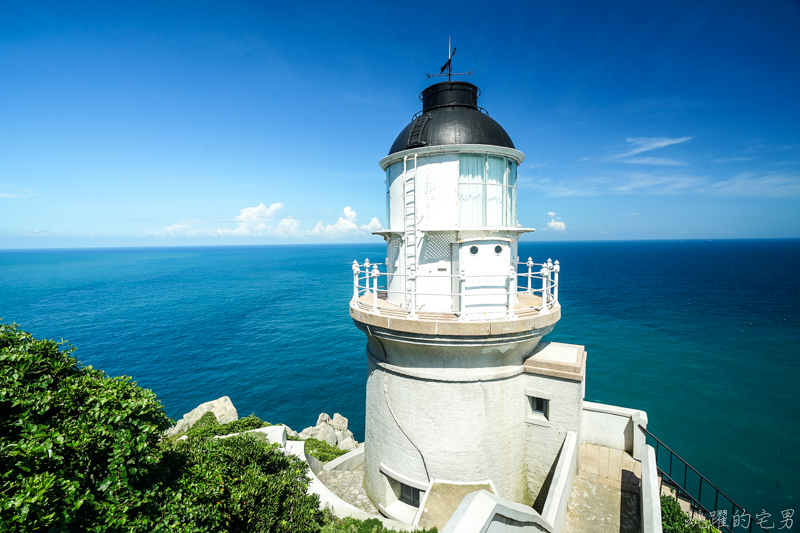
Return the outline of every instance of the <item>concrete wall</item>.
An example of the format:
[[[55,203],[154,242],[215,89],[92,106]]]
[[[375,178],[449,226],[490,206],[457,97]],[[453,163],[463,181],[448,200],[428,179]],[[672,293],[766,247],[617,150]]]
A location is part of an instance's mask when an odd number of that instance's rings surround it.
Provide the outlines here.
[[[629,452],[636,460],[641,460],[641,448],[645,443],[645,434],[637,425],[647,428],[647,415],[644,411],[584,401],[582,413],[582,429],[581,440],[585,442],[622,450]]]
[[[318,468],[315,472],[314,468],[310,468],[309,475],[311,479],[309,486],[309,492],[318,495],[320,499],[320,508],[329,508],[337,517],[352,517],[363,520],[378,518],[386,527],[401,531],[411,530],[414,529],[407,524],[383,517],[379,517],[361,510],[343,500],[336,495],[319,480],[316,474],[322,468],[320,463]],[[311,465],[312,462],[317,460],[311,456],[306,454],[304,450],[305,446],[305,442],[301,441],[288,441],[286,444],[286,453],[298,457]]]
[[[528,507],[508,501],[483,489],[466,496],[443,529],[441,533],[500,533],[539,532],[553,533],[552,527],[534,510]]]
[[[642,533],[662,533],[662,519],[660,501],[660,489],[658,479],[656,457],[654,448],[648,445],[643,445],[641,454],[642,458],[642,482],[640,500],[640,509],[642,528]]]
[[[525,400],[522,384],[521,368],[510,375],[490,369],[416,369],[415,376],[404,375],[402,368],[386,366],[370,356],[367,390],[365,473],[365,489],[374,504],[389,507],[397,497],[386,471],[393,471],[402,475],[406,484],[427,486],[431,477],[462,482],[493,480],[499,494],[514,501],[525,501],[527,492],[525,470],[521,467],[525,460],[525,436],[524,432]],[[429,379],[420,379],[420,372],[429,372]],[[437,381],[440,376],[446,376],[451,381]],[[505,376],[493,378],[492,374]]]
[[[365,445],[358,448],[331,461],[323,465],[324,470],[329,470],[348,471],[353,470],[364,464]]]
[[[581,436],[581,407],[583,403],[582,386],[581,382],[554,377],[531,374],[525,374],[524,379],[526,402],[526,418],[525,416],[527,481],[529,499],[536,509],[542,510],[547,496],[547,486],[555,476],[556,459],[563,446],[568,432],[575,433],[579,443]],[[530,406],[527,401],[528,395],[536,397],[543,397],[549,401],[549,420],[530,414]]]
[[[555,473],[549,488],[542,515],[545,521],[552,526],[554,532],[562,532],[567,514],[567,508],[574,478],[578,470],[579,446],[578,434],[573,431],[568,431],[556,466]]]

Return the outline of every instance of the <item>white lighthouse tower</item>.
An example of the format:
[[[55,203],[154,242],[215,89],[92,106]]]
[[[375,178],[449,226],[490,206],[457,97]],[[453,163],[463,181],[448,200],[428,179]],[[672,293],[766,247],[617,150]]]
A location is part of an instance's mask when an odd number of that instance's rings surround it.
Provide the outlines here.
[[[378,232],[387,242],[386,258],[354,264],[354,291],[349,311],[357,327],[367,335],[366,451],[364,485],[368,496],[383,515],[409,523],[417,523],[428,498],[440,485],[442,495],[461,486],[482,488],[500,497],[535,509],[544,501],[559,453],[574,453],[579,442],[586,354],[581,346],[540,342],[562,316],[558,296],[559,261],[543,260],[539,263],[517,257],[519,236],[534,229],[521,227],[517,219],[517,169],[524,159],[505,130],[478,105],[479,87],[461,80],[434,84],[421,92],[422,109],[400,133],[380,166],[385,172],[388,229]]]

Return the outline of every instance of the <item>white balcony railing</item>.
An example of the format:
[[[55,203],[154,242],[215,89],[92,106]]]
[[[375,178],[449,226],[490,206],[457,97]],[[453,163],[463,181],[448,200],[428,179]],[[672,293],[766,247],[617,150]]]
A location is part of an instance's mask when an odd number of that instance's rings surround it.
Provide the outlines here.
[[[559,307],[558,294],[560,263],[549,259],[544,263],[534,263],[530,257],[527,262],[520,262],[506,274],[487,276],[467,276],[463,271],[458,275],[424,275],[413,272],[409,274],[386,273],[384,263],[370,263],[368,258],[362,265],[355,260],[352,265],[353,277],[353,303],[357,306],[359,302],[367,304],[371,313],[381,315],[381,310],[394,312],[406,310],[408,319],[416,319],[426,300],[436,298],[439,304],[425,309],[433,313],[449,313],[455,315],[458,321],[487,318],[498,314],[509,320],[516,319],[515,309],[522,295],[538,296],[538,303],[526,307],[541,315],[550,313],[553,308]],[[417,284],[420,278],[434,278],[439,281],[458,279],[458,292],[441,292],[429,293],[417,291]],[[404,290],[392,290],[388,282],[390,278],[405,278]],[[442,296],[453,302],[448,308],[441,305]],[[487,308],[496,307],[498,312],[487,312]],[[401,296],[393,299],[392,294]]]

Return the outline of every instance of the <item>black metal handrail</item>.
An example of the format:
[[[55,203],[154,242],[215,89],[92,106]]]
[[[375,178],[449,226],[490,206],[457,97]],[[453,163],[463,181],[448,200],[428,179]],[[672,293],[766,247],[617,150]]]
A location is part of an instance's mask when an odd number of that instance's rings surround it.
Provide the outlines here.
[[[753,532],[753,525],[757,526],[756,532],[770,533],[760,523],[753,520],[752,516],[736,503],[726,494],[712,483],[687,462],[641,425],[637,425],[648,437],[653,439],[656,444],[655,449],[657,470],[667,482],[667,484],[675,487],[679,495],[683,495],[691,500],[693,510],[699,510],[716,528],[728,533],[737,533],[745,530],[749,533]],[[714,515],[703,503],[703,491],[704,483],[712,489]],[[669,452],[668,469],[666,470],[659,465],[659,450],[662,448]],[[698,481],[696,494],[693,486],[687,486],[690,469],[697,476]],[[673,471],[674,457],[683,464],[683,469],[682,483],[677,480],[680,473],[680,465],[677,465],[677,473]],[[709,492],[706,490],[706,503],[709,503]],[[720,502],[720,495],[730,505]],[[741,524],[746,517],[747,524]],[[742,512],[737,514],[737,510]]]

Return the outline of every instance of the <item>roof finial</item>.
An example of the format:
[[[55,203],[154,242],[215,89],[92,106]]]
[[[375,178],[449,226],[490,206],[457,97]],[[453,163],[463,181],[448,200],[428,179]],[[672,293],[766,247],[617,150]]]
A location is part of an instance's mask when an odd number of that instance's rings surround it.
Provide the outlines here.
[[[456,52],[456,48],[453,46],[451,50],[451,39],[449,36],[448,41],[448,61],[441,67],[439,75],[434,75],[427,73],[426,76],[428,78],[442,76],[447,76],[449,81],[451,81],[451,75],[465,75],[472,76],[473,72],[472,70],[466,73],[452,73],[452,58]],[[447,74],[444,74],[445,70],[447,70]]]

